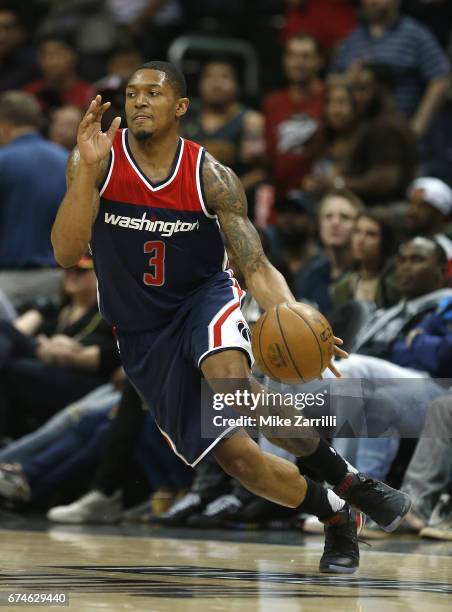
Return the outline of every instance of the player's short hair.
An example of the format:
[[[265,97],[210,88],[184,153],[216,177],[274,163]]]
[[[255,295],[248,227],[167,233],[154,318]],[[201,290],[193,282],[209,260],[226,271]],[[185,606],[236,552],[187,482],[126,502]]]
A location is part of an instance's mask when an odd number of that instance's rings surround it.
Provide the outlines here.
[[[29,126],[39,128],[41,123],[41,114],[38,102],[34,96],[20,91],[8,91],[0,94],[0,121],[14,125],[18,127]]]
[[[150,70],[155,70],[164,73],[166,78],[179,97],[187,97],[187,89],[185,77],[179,69],[172,63],[164,61],[152,61],[143,64],[136,69],[135,72],[145,69]]]

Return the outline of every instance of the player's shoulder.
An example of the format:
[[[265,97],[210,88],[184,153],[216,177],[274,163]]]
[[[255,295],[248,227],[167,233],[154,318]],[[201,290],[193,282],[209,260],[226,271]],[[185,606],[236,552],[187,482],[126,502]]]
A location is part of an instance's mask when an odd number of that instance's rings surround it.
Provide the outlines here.
[[[221,163],[212,155],[206,151],[205,154],[202,171],[202,176],[204,184],[204,188],[206,188],[206,180],[208,188],[213,182],[220,181],[225,184],[230,186],[236,182],[238,178],[234,171],[229,167]]]
[[[231,200],[242,199],[243,191],[240,181],[234,171],[229,167],[222,164],[214,157],[206,152],[202,172],[203,190],[207,204],[212,210],[218,209]]]

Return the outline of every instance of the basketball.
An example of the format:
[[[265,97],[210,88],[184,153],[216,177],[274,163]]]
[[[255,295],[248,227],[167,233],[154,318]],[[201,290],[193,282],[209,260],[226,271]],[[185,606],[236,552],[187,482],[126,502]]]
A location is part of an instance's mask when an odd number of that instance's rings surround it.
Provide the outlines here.
[[[257,365],[264,374],[277,381],[290,384],[305,382],[318,378],[327,367],[333,356],[334,343],[332,329],[326,318],[315,308],[306,304],[295,303],[281,303],[264,313],[255,324],[252,335],[252,349]]]

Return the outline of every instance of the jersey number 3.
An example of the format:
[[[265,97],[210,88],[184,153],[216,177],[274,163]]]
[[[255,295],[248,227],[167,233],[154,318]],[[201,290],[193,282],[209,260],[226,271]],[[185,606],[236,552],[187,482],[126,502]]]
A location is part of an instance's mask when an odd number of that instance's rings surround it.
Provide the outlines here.
[[[162,241],[147,241],[144,245],[144,253],[151,254],[151,256],[148,263],[152,271],[143,274],[143,283],[149,286],[162,286],[165,281],[165,271],[164,267],[165,259],[165,243]]]

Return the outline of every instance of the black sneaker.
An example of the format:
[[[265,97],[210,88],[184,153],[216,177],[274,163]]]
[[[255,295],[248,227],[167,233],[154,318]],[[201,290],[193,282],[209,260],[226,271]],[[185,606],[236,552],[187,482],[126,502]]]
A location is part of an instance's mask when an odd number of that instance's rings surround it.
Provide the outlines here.
[[[186,523],[188,527],[204,528],[212,528],[222,526],[225,520],[233,519],[242,506],[242,502],[234,495],[230,494],[226,494],[221,496],[208,504],[201,514],[197,513],[189,516]]]
[[[149,518],[149,522],[156,524],[167,526],[181,526],[185,524],[188,517],[202,510],[205,504],[199,494],[191,492],[188,492],[186,495],[177,501],[170,507],[168,511],[160,514],[154,515]]]
[[[335,493],[354,507],[363,512],[379,525],[384,531],[389,532],[394,531],[411,508],[411,499],[406,493],[392,488],[382,482],[373,479],[361,473],[348,473],[342,482],[333,489]]]
[[[324,522],[325,542],[324,551],[319,564],[319,571],[323,573],[331,573],[352,574],[358,570],[360,557],[358,541],[358,536],[365,522],[365,518],[363,514],[354,510],[346,503],[343,508],[330,519]]]

